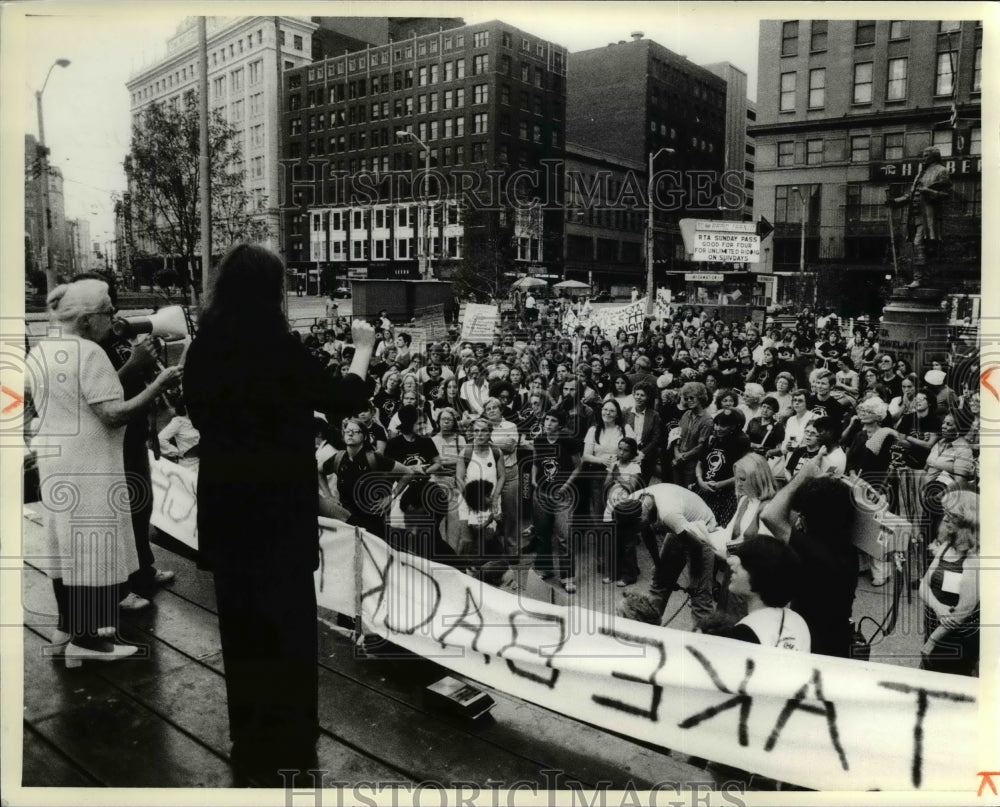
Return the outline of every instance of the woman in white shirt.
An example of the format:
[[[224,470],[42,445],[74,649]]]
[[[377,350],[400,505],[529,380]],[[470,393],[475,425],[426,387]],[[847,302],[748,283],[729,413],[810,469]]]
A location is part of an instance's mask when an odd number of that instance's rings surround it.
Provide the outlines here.
[[[624,437],[635,438],[632,427],[625,424],[621,408],[616,400],[610,399],[602,403],[600,420],[596,425],[589,428],[584,438],[583,461],[590,464],[589,469],[586,464],[583,469],[587,472],[591,514],[602,518],[604,510],[604,483],[608,472],[618,458],[618,444]]]
[[[792,414],[783,423],[785,430],[785,439],[782,447],[786,456],[796,448],[802,445],[805,426],[815,417],[815,413],[808,409],[808,395],[806,391],[800,388],[791,392]]]
[[[484,403],[483,414],[492,426],[492,444],[502,452],[505,474],[505,480],[501,494],[501,509],[503,514],[502,531],[505,549],[511,555],[517,555],[520,548],[520,515],[519,511],[520,489],[520,476],[517,470],[517,456],[516,452],[520,437],[517,426],[503,417],[504,405],[496,398],[490,397]]]
[[[451,407],[444,407],[438,411],[438,423],[440,431],[431,438],[438,450],[440,470],[432,476],[432,480],[448,497],[447,506],[441,526],[442,535],[451,548],[457,551],[459,543],[461,526],[457,514],[459,498],[456,480],[456,471],[458,462],[466,445],[465,438],[458,432],[459,416]]]
[[[465,372],[466,379],[461,386],[460,396],[473,416],[478,416],[482,414],[485,401],[489,396],[489,386],[483,370],[475,362],[470,362],[466,365]]]

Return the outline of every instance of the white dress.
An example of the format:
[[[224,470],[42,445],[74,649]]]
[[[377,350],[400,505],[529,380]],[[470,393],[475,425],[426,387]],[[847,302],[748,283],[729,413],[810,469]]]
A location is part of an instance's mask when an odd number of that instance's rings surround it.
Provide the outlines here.
[[[37,456],[47,546],[50,557],[48,574],[70,586],[108,586],[124,582],[139,567],[132,525],[129,496],[123,462],[124,426],[107,427],[91,408],[91,404],[123,399],[123,388],[108,357],[95,342],[73,336],[44,339],[28,354],[27,386],[39,418],[38,428],[30,443]]]

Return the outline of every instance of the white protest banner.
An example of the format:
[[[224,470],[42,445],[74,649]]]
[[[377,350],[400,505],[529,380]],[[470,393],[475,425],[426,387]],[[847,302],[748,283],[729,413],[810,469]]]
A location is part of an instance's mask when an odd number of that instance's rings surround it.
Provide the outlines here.
[[[500,315],[498,305],[468,303],[465,307],[462,323],[460,341],[483,342],[491,341],[498,328]]]
[[[197,529],[197,473],[163,458],[157,459],[150,453],[151,478],[153,490],[153,509],[151,520],[153,526],[194,549],[198,548]]]
[[[968,788],[977,768],[979,680],[901,667],[814,655],[652,626],[598,613],[526,599],[483,584],[450,567],[392,550],[376,537],[321,518],[322,567],[317,574],[318,598],[322,606],[353,616],[360,607],[365,629],[483,684],[573,717],[635,738],[805,786],[825,790],[951,791]],[[360,596],[355,600],[355,573],[362,581]],[[355,567],[355,546],[360,547],[359,567]]]

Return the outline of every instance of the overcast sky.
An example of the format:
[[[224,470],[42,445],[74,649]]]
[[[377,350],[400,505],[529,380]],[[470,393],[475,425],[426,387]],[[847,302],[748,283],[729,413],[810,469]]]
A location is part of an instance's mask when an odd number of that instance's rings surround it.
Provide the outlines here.
[[[23,40],[24,80],[21,84],[25,131],[37,134],[34,93],[42,84],[49,66],[59,57],[72,60],[68,69],[54,68],[44,94],[44,116],[47,142],[51,150],[51,162],[63,171],[67,217],[90,219],[92,240],[110,239],[114,224],[109,194],[125,186],[121,163],[130,141],[129,99],[124,85],[129,76],[164,53],[166,40],[186,14],[219,4],[182,5],[160,2],[143,4],[119,3],[112,7],[78,4],[36,6],[37,15],[26,19]],[[635,30],[700,64],[728,59],[750,75],[751,97],[755,97],[757,21],[750,16],[720,15],[726,4],[520,2],[516,3],[460,3],[437,7],[425,3],[392,7],[397,16],[439,14],[464,17],[470,23],[496,18],[565,46],[571,51],[603,46],[612,41],[627,40]],[[298,3],[270,3],[257,9],[247,3],[218,9],[218,13],[334,13],[339,4],[308,7]],[[351,4],[351,12],[369,11],[366,3]]]

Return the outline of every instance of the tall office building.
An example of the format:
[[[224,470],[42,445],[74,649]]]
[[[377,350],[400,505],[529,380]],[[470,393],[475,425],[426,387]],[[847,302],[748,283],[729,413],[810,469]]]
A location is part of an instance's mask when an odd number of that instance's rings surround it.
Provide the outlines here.
[[[700,66],[635,32],[629,40],[571,54],[567,96],[567,137],[573,144],[620,158],[627,165],[642,165],[635,194],[622,200],[629,212],[637,213],[645,229],[649,215],[646,207],[649,158],[653,154],[653,254],[655,285],[667,285],[676,293],[695,293],[695,288],[687,288],[685,274],[704,268],[687,260],[678,222],[683,218],[720,219],[726,214],[723,181],[730,129],[745,132],[745,76],[733,67],[722,75]],[[618,284],[645,286],[647,256],[643,237],[640,261],[632,263],[631,277],[607,278]],[[619,254],[632,256],[635,219],[623,218]],[[740,99],[744,103],[734,123],[727,116]],[[744,78],[742,86],[729,90],[727,77]],[[717,271],[718,283],[721,289],[726,277]],[[739,199],[730,192],[729,199],[739,207]],[[609,232],[596,237],[613,241]]]
[[[316,273],[331,267],[338,276],[413,277],[430,263],[435,276],[447,277],[477,259],[483,272],[526,271],[561,274],[561,162],[565,140],[566,53],[562,47],[498,21],[420,34],[327,59],[286,73],[282,157],[287,169],[285,228],[289,265]],[[331,18],[327,26],[337,29],[338,19]],[[426,180],[431,194],[422,192]],[[546,166],[547,158],[560,164]]]
[[[48,164],[48,217],[43,213],[40,165],[38,158],[38,142],[34,135],[26,134],[25,139],[25,224],[26,247],[30,252],[30,266],[41,269],[46,265],[43,253],[43,227],[48,227],[48,246],[56,272],[68,277],[73,271],[72,244],[69,225],[66,219],[63,186],[63,175],[58,167]]]
[[[207,17],[207,36],[209,109],[218,112],[237,130],[246,172],[246,187],[252,199],[263,202],[269,247],[278,248],[280,169],[278,162],[279,137],[278,124],[279,70],[289,70],[310,62],[313,47],[312,38],[319,25],[305,18],[251,16],[247,17]],[[196,94],[198,86],[197,18],[192,17],[185,20],[167,42],[166,56],[136,72],[126,85],[130,94],[133,122],[152,102],[179,105],[188,94]],[[143,246],[143,233],[133,233],[139,245]]]
[[[758,118],[752,133],[756,140],[755,210],[775,223],[773,249],[763,253],[764,264],[789,279],[788,289],[800,268],[819,273],[827,295],[860,312],[879,310],[879,297],[896,264],[905,271],[910,257],[900,224],[905,212],[895,211],[892,239],[886,197],[905,194],[920,170],[921,151],[930,145],[939,148],[951,173],[954,193],[944,207],[946,281],[953,288],[978,293],[980,272],[981,168],[982,22],[972,21],[902,20],[766,20],[760,24]]]
[[[755,105],[747,99],[747,75],[745,71],[727,61],[703,66],[723,79],[726,84],[725,93],[726,115],[725,122],[724,161],[723,170],[739,177],[741,190],[741,204],[724,206],[723,218],[748,221],[753,219],[753,200],[755,157],[755,146],[753,136],[748,133],[748,126],[755,122]]]

